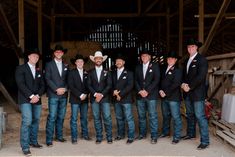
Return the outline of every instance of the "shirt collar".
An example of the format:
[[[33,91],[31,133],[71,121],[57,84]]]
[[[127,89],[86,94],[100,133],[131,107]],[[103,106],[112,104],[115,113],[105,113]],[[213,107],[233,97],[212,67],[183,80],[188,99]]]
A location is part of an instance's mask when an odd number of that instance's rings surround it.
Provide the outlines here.
[[[26,63],[28,64],[30,68],[35,68],[35,65],[33,65],[28,62]]]
[[[124,69],[124,67],[121,68],[116,70],[122,72]]]
[[[196,56],[198,53],[197,51],[196,53],[188,59],[193,60]]]
[[[62,61],[59,61],[55,59],[53,60],[57,63],[55,64],[62,64]]]
[[[97,70],[101,70],[99,71],[103,70],[103,66],[97,67],[96,65],[95,68]]]
[[[148,67],[148,66],[150,62],[149,60],[146,64],[143,64],[144,67]]]

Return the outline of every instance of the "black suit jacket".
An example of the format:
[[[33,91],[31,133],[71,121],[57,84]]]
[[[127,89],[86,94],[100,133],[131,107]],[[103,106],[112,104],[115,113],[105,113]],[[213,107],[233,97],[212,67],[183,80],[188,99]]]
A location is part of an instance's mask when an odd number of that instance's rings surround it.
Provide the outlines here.
[[[168,71],[166,74],[167,67],[168,66],[164,67],[161,76],[161,81],[160,90],[163,90],[165,92],[166,96],[164,99],[172,101],[178,101],[182,100],[181,92],[182,76],[182,70],[178,69],[176,66],[172,66]]]
[[[198,53],[192,61],[189,67],[189,70],[187,74],[187,66],[188,58],[184,64],[184,71],[183,82],[189,84],[190,90],[188,93],[184,92],[184,97],[190,96],[189,97],[191,101],[200,101],[205,100],[206,96],[206,77],[208,69],[208,63],[205,57]]]
[[[75,69],[70,70],[68,77],[68,86],[70,90],[70,98],[69,102],[73,104],[79,104],[87,102],[87,98],[84,100],[82,102],[80,98],[81,94],[86,94],[88,95],[87,81],[88,77],[88,74],[84,69],[83,74],[83,82],[80,76],[79,72],[76,67]]]
[[[100,82],[98,82],[98,80],[95,68],[88,73],[88,88],[90,92],[90,99],[92,103],[96,100],[95,99],[94,94],[97,93],[102,93],[103,95],[103,97],[100,102],[101,103],[109,102],[109,98],[112,86],[112,82],[111,73],[107,70],[102,70],[100,78]]]
[[[158,64],[154,63],[149,63],[149,65],[146,73],[146,77],[144,79],[143,74],[143,64],[138,64],[135,70],[135,85],[137,92],[137,93],[141,90],[146,90],[149,94],[147,97],[147,99],[152,100],[156,100],[158,97],[158,87],[160,80],[160,70]],[[137,95],[137,99],[141,99],[142,98],[138,93]]]
[[[68,69],[68,65],[64,65],[66,64],[62,63],[62,76],[60,76],[57,66],[54,60],[53,58],[53,60],[47,63],[45,69],[45,78],[47,85],[47,96],[51,98],[56,98],[67,97],[68,93],[69,92],[65,92],[64,95],[58,96],[56,93],[56,89],[61,88],[66,88],[67,90],[67,81]]]
[[[132,103],[132,91],[134,84],[133,76],[133,72],[129,71],[125,69],[124,69],[121,74],[118,80],[117,77],[117,70],[114,70],[112,73],[112,84],[113,82],[112,90],[113,88],[112,94],[114,90],[119,90],[120,92],[119,94],[121,98],[121,100],[119,101],[116,100],[116,96],[114,99],[115,102],[122,103]]]
[[[34,80],[33,75],[30,68],[28,64],[27,63],[22,65],[21,65],[16,68],[15,77],[18,88],[18,103],[21,104],[26,103],[30,103],[30,99],[31,100],[29,97],[34,94],[35,95],[39,94],[37,95],[41,96],[44,93],[45,89],[45,85],[42,73],[40,70],[36,69],[35,79]],[[41,104],[41,98],[40,101],[36,104]]]

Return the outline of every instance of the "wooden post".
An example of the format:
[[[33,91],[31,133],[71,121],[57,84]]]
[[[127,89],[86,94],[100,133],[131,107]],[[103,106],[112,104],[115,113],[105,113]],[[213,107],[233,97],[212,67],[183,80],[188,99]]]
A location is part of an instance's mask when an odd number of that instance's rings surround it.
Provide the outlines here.
[[[179,0],[179,56],[183,56],[183,0]]]
[[[51,11],[51,42],[54,42],[55,40],[55,19],[54,12],[54,8],[52,8]]]
[[[24,0],[18,0],[18,14],[19,18],[18,16],[19,20],[18,18],[19,22],[19,45],[23,53],[25,49],[25,40],[24,25]],[[20,66],[22,64],[24,64],[24,58],[20,58],[19,61]]]
[[[221,22],[228,7],[231,1],[232,0],[224,0],[220,9],[213,24],[211,29],[204,44],[205,45],[201,48],[201,50],[202,48],[201,53],[205,55],[210,45],[213,38],[216,33],[217,29],[218,29]]]
[[[167,52],[169,52],[170,48],[170,9],[171,8],[167,7],[167,12],[166,21],[166,25],[167,29],[166,32],[166,36],[167,40],[166,38],[167,44]]]
[[[204,43],[204,0],[199,0],[199,18],[198,20],[199,28],[198,32],[199,31],[198,33],[199,37],[198,35],[198,40],[203,43]],[[201,49],[199,49],[199,53],[201,53],[201,51],[200,51]]]
[[[41,53],[42,54],[43,54],[42,47],[42,0],[37,0],[37,11],[38,25],[38,47]],[[42,60],[40,60],[39,63],[39,67],[42,68]]]
[[[2,146],[2,136],[3,128],[1,127],[3,127],[2,123],[3,119],[3,107],[0,106],[0,150]]]

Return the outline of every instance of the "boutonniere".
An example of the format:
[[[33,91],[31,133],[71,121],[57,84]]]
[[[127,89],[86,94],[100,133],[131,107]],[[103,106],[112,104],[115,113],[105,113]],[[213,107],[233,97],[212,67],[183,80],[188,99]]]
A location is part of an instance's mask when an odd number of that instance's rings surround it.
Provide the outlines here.
[[[196,67],[196,65],[192,65],[192,67]]]
[[[40,68],[36,68],[36,71],[40,71]]]
[[[42,76],[39,74],[36,76],[39,78]]]
[[[123,79],[126,79],[126,76],[124,76]]]
[[[168,72],[169,75],[173,74],[171,73],[173,72]]]
[[[174,67],[171,67],[170,70],[174,70]]]
[[[150,65],[149,63],[149,68],[153,67],[152,66],[152,62]]]
[[[126,70],[122,72],[125,74],[128,72]]]
[[[64,71],[67,71],[69,69],[65,68],[64,67]]]
[[[104,76],[106,76],[108,72],[105,70],[104,71]]]
[[[88,72],[86,71],[84,71],[84,74],[88,74]]]
[[[193,62],[197,62],[197,60],[193,60]]]
[[[149,71],[151,74],[152,70],[152,69],[150,69]]]

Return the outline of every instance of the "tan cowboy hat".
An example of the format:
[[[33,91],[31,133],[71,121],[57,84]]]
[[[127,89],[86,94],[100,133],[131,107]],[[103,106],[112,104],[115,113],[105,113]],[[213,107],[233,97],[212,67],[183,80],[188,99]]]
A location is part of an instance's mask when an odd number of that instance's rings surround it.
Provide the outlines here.
[[[97,57],[99,57],[103,58],[103,62],[104,61],[106,60],[108,56],[106,55],[103,56],[101,51],[96,51],[94,56],[90,55],[89,57],[94,63],[95,61],[93,60]]]

